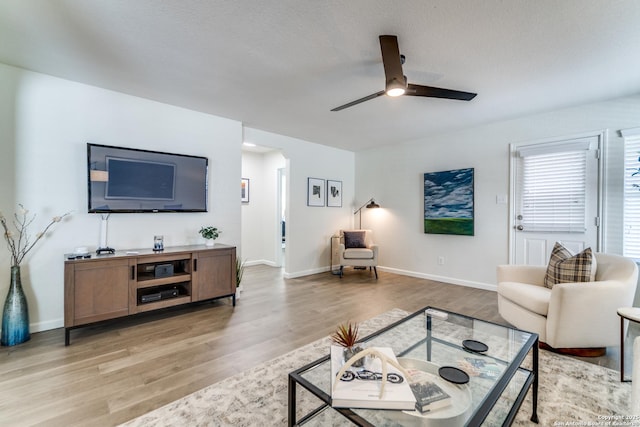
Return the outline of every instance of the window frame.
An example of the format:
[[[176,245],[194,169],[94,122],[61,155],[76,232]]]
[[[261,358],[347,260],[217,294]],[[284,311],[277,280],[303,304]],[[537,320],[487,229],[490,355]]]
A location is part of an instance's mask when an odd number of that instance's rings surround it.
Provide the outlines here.
[[[622,249],[623,255],[638,260],[640,259],[640,128],[635,128],[621,131],[624,143],[623,156],[624,171],[623,184],[623,228]]]

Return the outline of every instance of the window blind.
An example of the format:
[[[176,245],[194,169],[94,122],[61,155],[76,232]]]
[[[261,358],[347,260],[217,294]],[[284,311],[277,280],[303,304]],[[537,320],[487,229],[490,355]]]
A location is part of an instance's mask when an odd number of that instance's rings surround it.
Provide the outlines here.
[[[520,212],[521,217],[520,223],[525,231],[554,232],[584,232],[586,228],[585,224],[586,208],[586,149],[577,149],[573,147],[573,151],[549,152],[542,154],[520,155],[519,159],[520,165],[518,177],[521,189]]]
[[[640,135],[637,134],[624,137],[625,154],[624,159],[624,203],[623,225],[624,229],[623,244],[623,254],[629,257],[640,259],[640,163],[639,159],[640,155]]]

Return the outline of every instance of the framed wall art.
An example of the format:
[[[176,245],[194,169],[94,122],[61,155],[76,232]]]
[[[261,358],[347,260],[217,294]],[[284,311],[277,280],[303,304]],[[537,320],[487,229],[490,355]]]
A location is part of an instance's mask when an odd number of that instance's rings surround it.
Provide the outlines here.
[[[342,181],[327,180],[327,207],[342,207]]]
[[[307,204],[309,206],[321,207],[325,206],[325,179],[311,178],[309,176],[308,181]]]
[[[474,236],[474,168],[462,169],[428,173],[424,173],[424,233],[432,234],[467,235]]]
[[[241,202],[244,203],[249,203],[249,200],[250,180],[242,177],[241,182]]]

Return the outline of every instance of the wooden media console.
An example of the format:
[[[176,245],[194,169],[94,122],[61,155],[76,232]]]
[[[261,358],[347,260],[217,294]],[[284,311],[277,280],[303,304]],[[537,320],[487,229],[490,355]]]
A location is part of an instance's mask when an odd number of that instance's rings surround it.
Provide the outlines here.
[[[113,254],[100,255],[89,258],[65,259],[64,279],[65,285],[65,345],[70,345],[70,330],[94,323],[183,304],[227,297],[231,297],[235,307],[236,275],[236,247],[218,244],[213,247],[200,245],[165,248],[161,253],[147,249],[117,251]]]

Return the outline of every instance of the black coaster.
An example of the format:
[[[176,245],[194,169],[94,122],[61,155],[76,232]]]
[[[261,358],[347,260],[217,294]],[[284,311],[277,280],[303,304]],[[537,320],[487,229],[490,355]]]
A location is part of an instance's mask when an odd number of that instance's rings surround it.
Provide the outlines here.
[[[468,350],[474,352],[480,353],[485,352],[488,350],[488,346],[485,344],[479,341],[473,340],[463,340],[462,343],[463,347]]]
[[[465,384],[469,382],[469,375],[461,369],[455,367],[449,366],[444,366],[438,369],[439,375],[444,379],[450,382],[457,384]]]

